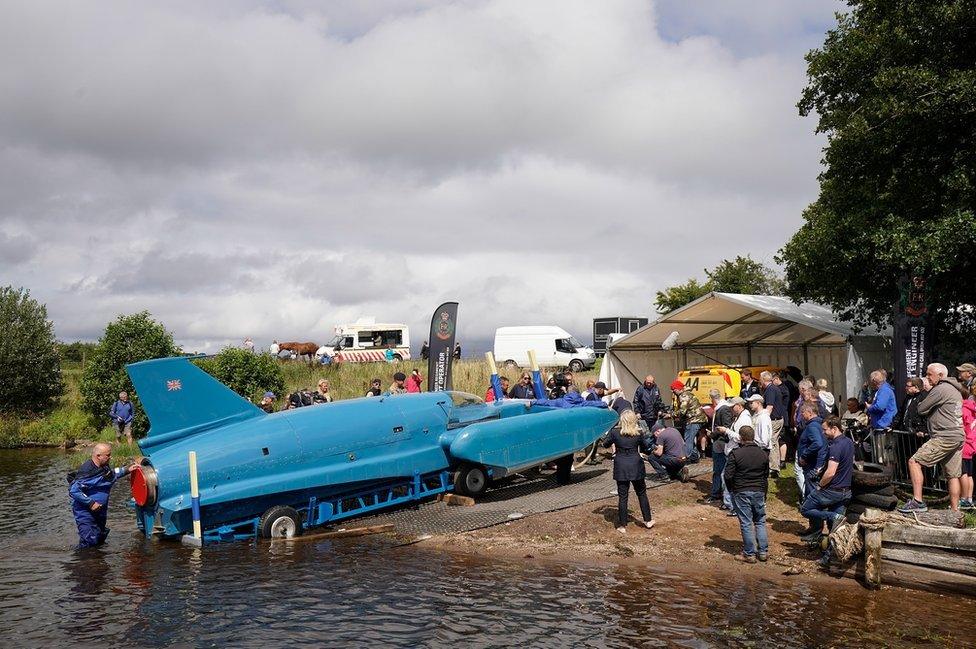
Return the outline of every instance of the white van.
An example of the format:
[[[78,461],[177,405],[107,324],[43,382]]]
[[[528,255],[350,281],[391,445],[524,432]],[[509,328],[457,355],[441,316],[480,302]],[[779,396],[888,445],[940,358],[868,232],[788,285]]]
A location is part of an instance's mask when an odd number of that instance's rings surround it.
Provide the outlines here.
[[[526,367],[530,365],[527,351],[534,350],[539,366],[554,367],[566,367],[575,372],[593,367],[597,359],[592,348],[586,346],[562,328],[555,326],[515,326],[498,328],[495,333],[494,354],[496,361],[505,365]]]
[[[410,343],[408,326],[401,323],[377,323],[373,317],[363,317],[354,323],[340,324],[335,327],[335,336],[328,344],[319,348],[317,356],[329,356],[331,360],[341,362],[380,362],[387,360],[401,361],[410,359]],[[392,354],[387,354],[388,349]]]

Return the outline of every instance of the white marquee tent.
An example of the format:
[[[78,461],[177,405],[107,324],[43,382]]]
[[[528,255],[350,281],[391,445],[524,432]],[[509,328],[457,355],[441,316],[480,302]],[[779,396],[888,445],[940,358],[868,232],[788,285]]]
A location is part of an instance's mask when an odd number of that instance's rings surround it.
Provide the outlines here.
[[[828,307],[811,303],[795,304],[785,297],[744,295],[712,292],[611,343],[602,364],[600,379],[610,387],[620,387],[629,399],[645,376],[651,373],[665,390],[681,369],[720,363],[735,366],[796,366],[805,374],[827,378],[839,404],[849,396],[855,396],[871,370],[891,366],[891,332],[872,328],[854,334],[849,324],[837,321]],[[678,332],[677,344],[668,352],[661,345],[672,332]]]

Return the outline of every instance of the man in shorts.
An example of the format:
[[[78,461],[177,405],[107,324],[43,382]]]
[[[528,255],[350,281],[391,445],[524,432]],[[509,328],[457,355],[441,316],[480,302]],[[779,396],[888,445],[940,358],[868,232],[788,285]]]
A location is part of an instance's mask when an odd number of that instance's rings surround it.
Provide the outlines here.
[[[922,445],[909,461],[909,470],[913,487],[913,497],[897,511],[904,513],[923,512],[928,510],[922,499],[923,475],[922,467],[941,465],[948,482],[951,509],[958,512],[960,495],[960,480],[962,464],[962,448],[965,438],[962,422],[962,397],[956,380],[948,377],[948,368],[942,364],[934,363],[927,366],[926,376],[933,387],[918,406],[917,413],[927,419],[927,427],[931,438]]]

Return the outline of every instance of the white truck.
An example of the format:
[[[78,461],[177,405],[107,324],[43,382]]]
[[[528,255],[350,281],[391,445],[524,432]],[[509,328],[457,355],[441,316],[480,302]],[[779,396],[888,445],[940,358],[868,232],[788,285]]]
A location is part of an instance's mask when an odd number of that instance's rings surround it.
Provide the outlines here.
[[[494,344],[494,356],[497,362],[510,366],[529,367],[528,350],[534,350],[539,366],[552,367],[566,367],[575,372],[594,367],[596,360],[596,356],[592,348],[588,347],[559,326],[509,326],[496,329]]]
[[[327,356],[334,362],[367,362],[400,361],[410,359],[410,343],[408,326],[401,323],[377,323],[373,317],[359,318],[355,323],[339,324],[335,326],[335,336],[328,344],[319,348],[316,355]]]

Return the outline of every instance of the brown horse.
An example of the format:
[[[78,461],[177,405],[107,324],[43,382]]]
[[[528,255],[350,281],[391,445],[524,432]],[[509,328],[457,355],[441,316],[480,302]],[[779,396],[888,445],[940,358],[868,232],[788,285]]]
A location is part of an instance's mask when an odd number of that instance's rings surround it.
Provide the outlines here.
[[[310,363],[314,358],[315,354],[319,347],[320,346],[313,342],[285,342],[283,343],[279,343],[279,350],[285,350],[292,351],[300,358],[307,355],[307,359]]]

